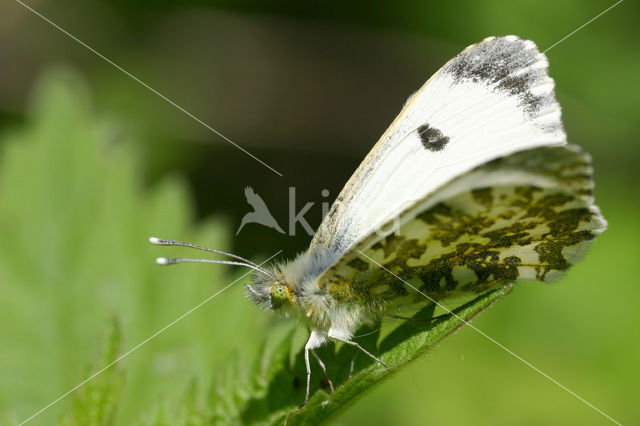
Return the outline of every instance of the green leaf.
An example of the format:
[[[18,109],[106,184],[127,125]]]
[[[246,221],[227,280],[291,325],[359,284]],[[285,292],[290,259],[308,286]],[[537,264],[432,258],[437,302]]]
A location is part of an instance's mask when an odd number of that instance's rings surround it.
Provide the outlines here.
[[[145,187],[143,158],[124,128],[94,109],[84,81],[71,71],[59,68],[44,75],[34,92],[30,112],[22,124],[0,134],[0,384],[0,418],[14,424],[24,420],[88,377],[102,330],[115,316],[121,325],[123,353],[134,347],[233,280],[228,268],[195,267],[163,268],[155,264],[155,257],[183,253],[160,249],[148,243],[148,236],[177,237],[224,250],[229,246],[230,233],[226,222],[218,218],[195,226],[191,199],[185,183],[173,176]],[[240,284],[224,293],[225,303],[210,302],[119,362],[127,377],[115,423],[130,424],[162,397],[175,402],[195,378],[209,377],[236,345],[233,335],[251,335],[260,312],[246,304]],[[39,424],[51,424],[73,406],[71,394],[38,416]],[[227,324],[213,338],[209,338],[213,324]]]
[[[302,350],[296,351],[291,363],[288,356],[294,332],[290,331],[284,337],[276,338],[272,345],[267,343],[261,352],[263,356],[251,370],[250,379],[239,379],[238,367],[228,371],[210,401],[213,410],[221,414],[212,419],[220,423],[292,425],[301,424],[319,424],[337,415],[346,409],[364,393],[433,347],[443,339],[462,327],[475,316],[509,293],[513,287],[507,286],[486,293],[459,307],[450,314],[428,321],[420,321],[433,317],[434,305],[430,304],[413,315],[412,320],[405,321],[382,338],[379,329],[364,328],[357,333],[365,336],[356,340],[371,352],[379,356],[390,368],[384,368],[351,346],[344,345],[335,350],[335,346],[328,345],[318,350],[318,354],[327,366],[328,375],[337,389],[331,395],[319,365],[312,360],[312,395],[306,406],[298,408],[304,399],[306,375]]]
[[[87,371],[85,375],[90,376],[93,371],[105,371],[90,381],[70,397],[72,401],[71,409],[58,422],[63,426],[85,425],[106,426],[113,424],[116,412],[121,402],[121,395],[124,382],[124,374],[120,367],[114,363],[120,354],[121,348],[121,331],[119,323],[114,317],[111,323],[100,359],[93,368]]]

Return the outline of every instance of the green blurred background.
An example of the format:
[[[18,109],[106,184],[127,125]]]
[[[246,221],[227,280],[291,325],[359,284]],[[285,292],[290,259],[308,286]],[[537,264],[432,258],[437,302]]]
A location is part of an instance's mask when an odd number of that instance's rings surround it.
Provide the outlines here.
[[[249,211],[243,188],[253,186],[283,227],[287,226],[289,187],[296,187],[297,210],[315,201],[306,217],[314,228],[321,219],[320,202],[333,199],[354,169],[399,111],[405,99],[448,59],[465,47],[490,35],[518,34],[545,49],[614,3],[606,1],[410,1],[381,2],[207,1],[28,1],[30,6],[282,173],[276,175],[13,0],[0,4],[0,423],[14,424],[37,411],[89,375],[112,317],[121,324],[125,352],[240,275],[232,268],[197,265],[161,269],[153,265],[155,256],[187,253],[149,247],[146,238],[151,235],[188,240],[263,260],[282,248],[286,258],[305,248],[311,238],[298,226],[295,238],[255,224],[234,235],[243,215]],[[512,295],[476,320],[476,326],[623,424],[640,424],[640,358],[638,253],[640,202],[638,195],[640,60],[639,3],[626,1],[548,52],[569,140],[586,148],[594,156],[597,201],[609,222],[609,230],[596,241],[584,260],[556,285],[521,284]],[[357,402],[336,424],[606,424],[607,419],[470,329],[465,329]],[[232,359],[249,357],[276,322],[245,300],[237,284],[120,362],[125,382],[114,423],[130,425],[166,402],[178,399],[195,377],[202,388]],[[51,424],[68,409],[69,397],[34,419],[31,424]]]

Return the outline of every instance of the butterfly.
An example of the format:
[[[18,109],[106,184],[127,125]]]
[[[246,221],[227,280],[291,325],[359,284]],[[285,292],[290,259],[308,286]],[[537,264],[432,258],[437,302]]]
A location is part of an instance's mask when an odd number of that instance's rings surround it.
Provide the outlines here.
[[[311,372],[309,353],[315,355],[324,370],[324,366],[313,350],[332,340],[354,346],[384,366],[384,362],[351,339],[360,325],[377,321],[394,307],[466,294],[476,294],[517,281],[532,280],[548,282],[558,279],[585,251],[591,240],[606,229],[606,222],[594,202],[591,157],[578,146],[568,144],[545,55],[538,50],[534,42],[514,36],[490,37],[468,47],[449,61],[409,98],[403,109],[350,178],[318,228],[307,251],[292,260],[265,268],[239,256],[172,240],[151,239],[153,243],[163,245],[184,245],[229,256],[235,260],[210,260],[214,263],[243,265],[257,270],[252,283],[246,286],[246,297],[266,310],[304,317],[312,330],[304,349],[307,378],[305,404],[309,397]],[[159,263],[168,264],[198,259],[158,259]]]

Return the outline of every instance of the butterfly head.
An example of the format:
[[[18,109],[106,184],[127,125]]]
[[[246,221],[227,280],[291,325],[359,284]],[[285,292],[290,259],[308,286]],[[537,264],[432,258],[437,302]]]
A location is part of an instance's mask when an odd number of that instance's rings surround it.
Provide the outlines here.
[[[290,307],[294,300],[294,292],[290,285],[285,280],[274,278],[261,274],[254,275],[252,284],[247,285],[245,293],[248,299],[265,309],[275,311],[280,311],[285,310]]]
[[[280,309],[283,305],[291,303],[293,300],[293,296],[290,287],[283,282],[276,282],[271,288],[271,304],[273,309]]]

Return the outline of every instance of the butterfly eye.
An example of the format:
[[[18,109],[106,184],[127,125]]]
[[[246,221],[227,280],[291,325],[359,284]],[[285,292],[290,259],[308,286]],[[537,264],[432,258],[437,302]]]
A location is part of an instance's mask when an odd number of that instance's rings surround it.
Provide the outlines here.
[[[289,293],[285,284],[281,283],[277,283],[272,286],[271,291],[271,300],[272,308],[275,309],[281,308],[283,304],[290,302]]]

